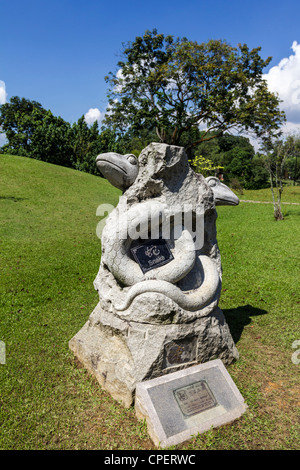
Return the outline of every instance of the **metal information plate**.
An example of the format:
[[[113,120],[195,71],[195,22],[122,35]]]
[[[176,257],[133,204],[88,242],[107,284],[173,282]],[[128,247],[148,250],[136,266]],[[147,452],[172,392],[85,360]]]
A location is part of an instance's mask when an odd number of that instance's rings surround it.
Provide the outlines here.
[[[194,361],[196,359],[197,341],[197,337],[189,337],[182,340],[175,340],[170,342],[165,345],[164,351],[163,364],[163,368],[170,367],[185,363]]]
[[[163,265],[169,262],[174,259],[169,247],[167,241],[163,239],[159,239],[155,240],[148,240],[141,244],[130,249],[134,258],[138,263],[143,272],[144,273],[148,271]]]
[[[181,411],[185,417],[188,417],[202,412],[217,405],[217,402],[207,384],[205,380],[202,380],[175,390],[173,392]]]

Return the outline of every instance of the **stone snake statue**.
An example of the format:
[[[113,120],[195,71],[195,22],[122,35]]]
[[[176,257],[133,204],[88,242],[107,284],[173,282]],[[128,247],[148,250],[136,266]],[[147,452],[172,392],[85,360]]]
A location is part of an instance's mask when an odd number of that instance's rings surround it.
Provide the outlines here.
[[[112,152],[99,155],[96,160],[97,168],[114,186],[122,190],[123,194],[117,207],[108,218],[102,234],[102,269],[108,269],[120,287],[120,296],[113,305],[117,311],[125,311],[138,296],[152,292],[164,295],[172,300],[182,309],[193,312],[201,309],[210,303],[216,296],[221,284],[220,268],[213,257],[204,251],[211,250],[205,245],[198,250],[195,246],[194,233],[180,221],[176,223],[176,216],[173,209],[179,199],[183,208],[183,201],[189,200],[194,206],[194,213],[197,213],[197,204],[201,207],[202,213],[212,211],[215,205],[225,204],[236,205],[239,201],[232,191],[215,177],[210,177],[205,181],[203,177],[194,173],[188,165],[186,156],[181,149],[177,151],[175,156],[168,154],[167,146],[163,144],[151,144],[147,157],[142,157],[140,163],[134,155],[121,155]],[[169,242],[173,259],[167,263],[144,273],[131,254],[130,248],[138,240],[148,240],[150,218],[151,220],[151,230],[158,233],[163,223],[169,224],[170,228]],[[196,266],[201,270],[201,281],[183,290],[181,284]],[[126,210],[122,210],[121,199],[126,197]],[[171,173],[173,175],[171,184],[169,184]],[[160,152],[163,156],[157,157]]]
[[[139,230],[138,234],[140,239],[146,239],[148,234],[148,220],[151,214],[151,220],[157,221],[157,226],[160,222],[159,214],[163,215],[162,221],[166,220],[162,203],[148,201],[132,207],[126,212],[121,215],[118,221],[119,230],[113,230],[110,237],[107,239],[105,251],[105,263],[116,279],[126,286],[130,286],[153,277],[158,280],[164,280],[171,283],[175,283],[184,277],[193,268],[195,261],[195,252],[193,239],[190,233],[182,227],[182,232],[180,237],[174,240],[173,254],[175,263],[170,263],[155,269],[155,273],[143,273],[138,264],[130,256],[130,246],[133,240],[130,236],[131,231],[135,234],[135,229],[137,225],[145,228],[145,234]],[[156,228],[152,223],[152,230]]]

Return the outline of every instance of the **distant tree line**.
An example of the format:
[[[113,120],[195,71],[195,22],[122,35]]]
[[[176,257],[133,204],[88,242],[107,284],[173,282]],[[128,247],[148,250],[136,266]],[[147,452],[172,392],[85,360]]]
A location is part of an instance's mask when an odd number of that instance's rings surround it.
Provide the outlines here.
[[[293,145],[286,146],[279,138],[282,125],[286,118],[279,105],[280,99],[268,90],[266,82],[263,78],[263,70],[270,62],[270,57],[265,60],[260,56],[260,47],[250,50],[245,43],[232,48],[226,41],[214,40],[202,44],[183,38],[160,34],[154,29],[124,45],[121,58],[115,72],[110,72],[105,79],[108,84],[108,109],[100,129],[97,122],[90,126],[86,122],[84,116],[72,125],[43,107],[40,103],[16,96],[0,107],[0,132],[5,133],[8,141],[0,151],[29,157],[91,173],[97,174],[95,158],[99,153],[114,151],[122,154],[133,153],[138,156],[142,149],[151,142],[161,142],[185,147],[191,166],[197,167],[196,162],[207,160],[216,173],[221,166],[225,181],[238,189],[255,189],[263,187],[285,176],[289,176],[296,180],[299,176],[298,156],[300,139],[293,140]],[[249,140],[241,135],[243,131],[250,133],[264,144],[264,154],[256,154]]]
[[[40,103],[16,96],[0,107],[0,124],[1,132],[5,133],[8,142],[0,149],[1,153],[14,154],[72,168],[93,174],[99,174],[95,164],[95,158],[100,153],[114,151],[122,154],[133,153],[137,156],[148,143],[161,141],[155,131],[144,129],[138,131],[130,129],[122,133],[108,126],[102,126],[100,130],[97,121],[90,126],[86,122],[83,115],[75,124],[71,124],[56,116],[49,110],[44,109]],[[181,144],[186,147],[190,141],[200,141],[198,145],[190,148],[188,152],[191,163],[197,155],[213,162],[214,168],[213,173],[218,173],[219,166],[225,182],[237,190],[248,189],[257,189],[270,186],[270,171],[276,170],[276,159],[270,150],[264,154],[256,154],[248,138],[231,135],[227,133],[220,135],[209,134],[195,127],[181,134]],[[280,171],[283,176],[290,177],[295,181],[300,175],[300,138],[290,138],[289,144],[281,161]],[[211,138],[201,141],[204,134]],[[274,149],[279,149],[278,141]]]
[[[0,149],[2,153],[9,153],[32,158],[63,166],[69,167],[91,173],[97,174],[95,163],[95,156],[99,153],[106,151],[114,150],[115,144],[115,139],[112,132],[108,130],[99,131],[97,121],[91,126],[87,125],[83,115],[77,122],[72,125],[61,118],[53,115],[52,111],[44,109],[40,103],[15,96],[11,100],[0,107],[0,131],[5,134],[8,142]]]

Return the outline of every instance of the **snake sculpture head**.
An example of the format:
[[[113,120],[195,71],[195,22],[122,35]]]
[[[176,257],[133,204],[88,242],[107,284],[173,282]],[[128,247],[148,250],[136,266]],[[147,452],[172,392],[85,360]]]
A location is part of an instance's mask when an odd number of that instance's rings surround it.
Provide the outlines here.
[[[132,154],[121,155],[114,152],[109,152],[97,156],[96,161],[97,168],[110,183],[117,188],[123,191],[133,184],[137,176],[138,172],[138,160],[136,156]]]
[[[98,155],[96,159],[96,164],[98,169],[107,180],[115,187],[124,191],[133,184],[138,174],[139,169],[138,158],[133,154],[120,155],[114,152],[109,152]],[[205,179],[213,192],[214,196],[215,205],[239,205],[239,198],[231,191],[229,187],[222,183],[218,177],[210,176]]]
[[[110,213],[102,234],[102,253],[100,269],[94,284],[103,302],[108,304],[117,314],[125,316],[134,302],[136,312],[140,301],[142,311],[145,306],[145,297],[150,309],[153,298],[150,294],[155,293],[160,300],[160,305],[166,303],[172,311],[180,309],[182,321],[188,321],[210,312],[218,303],[221,285],[221,266],[215,231],[216,205],[236,205],[240,202],[233,192],[216,178],[212,177],[205,178],[195,173],[188,164],[188,160],[183,148],[154,143],[145,148],[138,159],[133,155],[121,155],[112,152],[99,155],[96,160],[97,168],[108,181],[123,192],[117,207]],[[144,271],[133,256],[133,249],[149,240],[147,252],[150,256],[159,250],[154,241],[165,237],[171,257],[164,263],[158,263],[157,267]],[[194,233],[191,228],[192,224],[186,226],[181,212],[188,206],[193,224],[201,219],[203,223],[203,244],[196,246]],[[165,222],[169,230],[167,237],[161,232]]]
[[[206,178],[206,181],[211,188],[213,192],[214,196],[215,205],[237,205],[239,204],[239,200],[237,196],[230,190],[230,188],[220,181],[218,177],[210,176]]]

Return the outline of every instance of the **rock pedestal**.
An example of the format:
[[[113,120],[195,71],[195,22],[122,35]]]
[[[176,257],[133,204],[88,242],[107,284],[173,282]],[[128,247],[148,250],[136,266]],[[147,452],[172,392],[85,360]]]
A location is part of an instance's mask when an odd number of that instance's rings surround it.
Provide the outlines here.
[[[217,358],[221,358],[224,364],[229,364],[239,357],[221,309],[217,308],[207,316],[197,319],[190,323],[184,324],[171,324],[165,325],[141,323],[123,320],[116,315],[109,314],[98,304],[83,328],[70,340],[70,348],[87,369],[96,377],[100,385],[111,394],[113,398],[123,403],[125,407],[129,407],[133,402],[136,383],[156,377]]]
[[[74,354],[97,379],[101,386],[127,407],[133,403],[136,383],[147,380],[197,364],[220,358],[226,366],[238,358],[238,353],[223,315],[218,305],[221,289],[221,261],[216,238],[216,203],[213,189],[202,176],[194,173],[190,167],[183,148],[151,143],[140,155],[138,172],[135,180],[124,192],[117,206],[108,217],[102,235],[102,254],[100,268],[94,284],[99,294],[99,302],[82,329],[71,339],[69,345]],[[201,219],[200,232],[201,243],[195,239],[195,232],[183,222],[178,223],[178,206],[184,211],[188,206],[194,222]],[[148,207],[157,209],[156,225],[159,229],[159,236],[146,238],[145,233],[149,234],[149,219],[146,213]],[[165,261],[158,240],[163,240],[168,246],[170,258]],[[169,238],[162,237],[161,226],[163,220],[168,222],[170,227]],[[134,255],[134,248],[141,246],[143,250],[143,264]],[[139,237],[132,238],[132,226],[140,231]],[[145,269],[145,260],[149,258],[151,268]],[[178,225],[183,229],[176,237]]]

